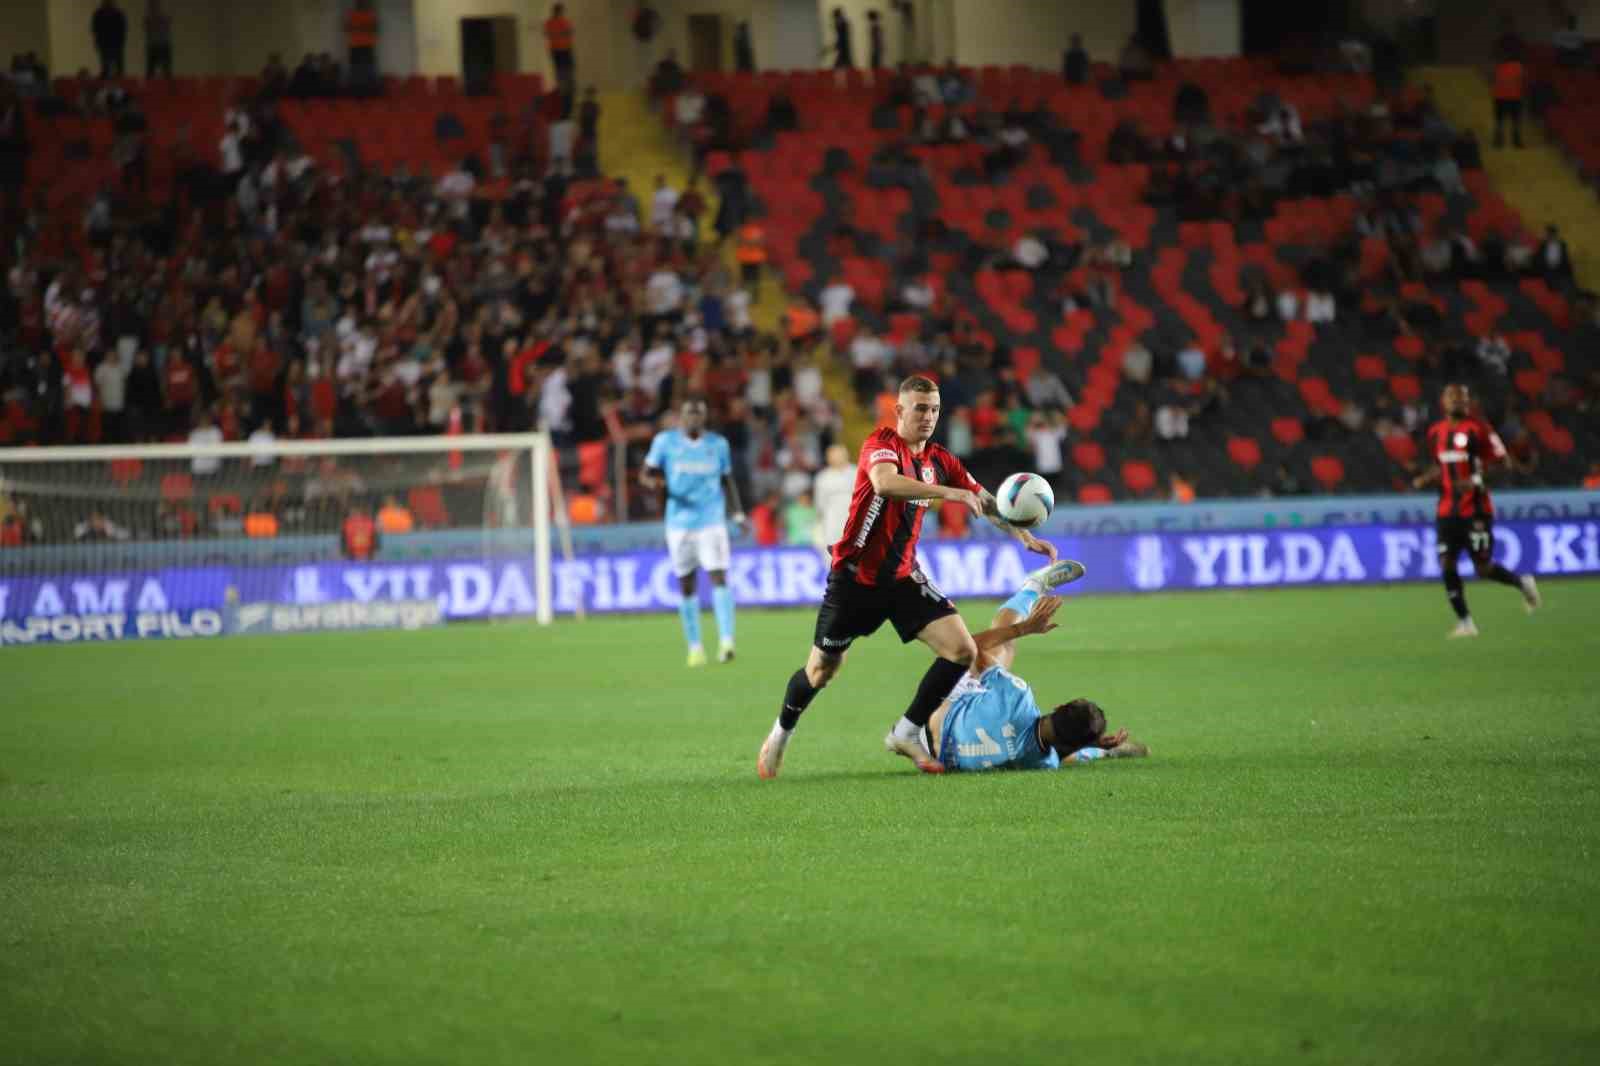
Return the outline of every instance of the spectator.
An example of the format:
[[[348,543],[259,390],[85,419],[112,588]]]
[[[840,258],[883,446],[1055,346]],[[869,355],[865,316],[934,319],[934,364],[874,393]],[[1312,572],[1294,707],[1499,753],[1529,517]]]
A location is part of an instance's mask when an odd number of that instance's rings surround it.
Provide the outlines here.
[[[773,547],[780,545],[783,536],[782,513],[783,506],[781,493],[774,491],[765,496],[751,511],[749,515],[754,539],[758,546]]]
[[[652,197],[650,223],[652,230],[663,236],[672,236],[674,227],[674,218],[680,194],[668,184],[665,175],[657,174],[655,182],[655,187]]]
[[[835,444],[829,447],[826,454],[826,466],[815,475],[812,491],[818,518],[816,537],[817,546],[826,553],[829,547],[842,536],[856,480],[856,469],[850,458],[849,451],[842,445]]]
[[[1060,377],[1040,364],[1034,367],[1025,384],[1025,390],[1028,406],[1036,411],[1063,413],[1073,406],[1073,398]]]
[[[210,411],[202,408],[195,421],[194,428],[188,433],[188,442],[191,446],[200,445],[218,445],[224,442],[223,433],[214,421]],[[197,456],[191,459],[191,473],[197,477],[209,477],[219,472],[223,461],[215,456]]]
[[[1063,446],[1066,436],[1066,426],[1060,415],[1052,411],[1035,410],[1028,417],[1025,433],[1032,456],[1032,470],[1049,480],[1054,481],[1064,468],[1063,457]]]
[[[346,15],[345,24],[350,79],[352,87],[361,92],[370,92],[376,90],[378,73],[376,60],[379,29],[378,18],[370,0],[355,0],[354,5]]]
[[[1140,386],[1148,385],[1152,378],[1154,367],[1154,357],[1150,349],[1138,341],[1130,342],[1124,351],[1121,364],[1124,379],[1132,384]]]
[[[743,73],[753,73],[756,68],[749,19],[742,19],[736,25],[734,33],[734,42],[735,66],[737,71]]]
[[[1493,146],[1500,149],[1504,144],[1504,125],[1509,122],[1514,146],[1519,149],[1523,147],[1520,130],[1520,122],[1523,106],[1525,69],[1519,57],[1513,53],[1498,61],[1493,74],[1494,124]]]
[[[380,544],[380,535],[371,515],[365,507],[356,505],[349,508],[341,527],[341,549],[345,558],[355,561],[369,561],[376,555]]]
[[[245,515],[243,526],[244,535],[251,539],[271,539],[279,536],[280,528],[277,516],[273,513],[270,501],[262,496],[251,500]]]
[[[125,527],[120,525],[97,509],[86,518],[75,525],[73,533],[74,541],[83,542],[128,541],[132,533]]]
[[[104,0],[91,18],[91,32],[101,65],[101,79],[125,77],[125,47],[127,32],[127,18],[114,0]]]
[[[853,304],[856,294],[852,286],[840,277],[835,277],[820,292],[818,297],[820,309],[821,324],[824,329],[831,329],[835,323],[851,317]]]
[[[852,30],[849,20],[842,7],[835,7],[831,16],[831,22],[834,35],[834,44],[833,48],[835,69],[849,69],[854,67],[853,57]]]
[[[573,25],[566,16],[564,3],[555,3],[552,8],[550,17],[544,22],[543,28],[549,54],[554,79],[564,94],[571,94],[575,83],[574,42]]]
[[[146,78],[154,78],[159,70],[170,80],[173,75],[172,25],[170,16],[162,8],[161,0],[149,0],[144,23],[147,59]]]
[[[1119,74],[1123,81],[1148,80],[1154,76],[1154,60],[1150,51],[1145,45],[1137,33],[1129,36],[1120,54],[1118,65]]]
[[[402,504],[395,495],[391,494],[386,496],[377,516],[377,526],[380,533],[385,535],[411,533],[415,527],[415,521],[412,512]]]
[[[1559,61],[1566,66],[1576,67],[1585,65],[1587,54],[1587,45],[1583,35],[1579,28],[1577,15],[1569,13],[1566,17],[1565,23],[1552,34],[1551,42]]]
[[[1177,402],[1175,398],[1170,398],[1157,407],[1154,418],[1155,435],[1159,441],[1168,442],[1187,439],[1189,432],[1189,414],[1186,408]]]
[[[1064,80],[1068,85],[1084,85],[1088,78],[1090,59],[1083,46],[1081,34],[1076,32],[1071,34],[1068,48],[1064,54],[1062,71]]]
[[[117,351],[107,352],[95,369],[93,375],[94,389],[98,396],[101,415],[102,437],[106,443],[123,443],[129,440],[126,410],[128,377],[131,370],[131,359],[125,364]]]
[[[1581,486],[1587,490],[1600,490],[1600,460],[1596,460],[1590,464],[1588,471],[1582,481]]]
[[[869,61],[868,68],[875,71],[883,69],[884,65],[884,35],[879,10],[873,9],[867,12],[869,43]]]
[[[1207,360],[1205,350],[1201,348],[1197,339],[1191,336],[1188,342],[1177,354],[1176,361],[1181,377],[1190,382],[1200,381],[1205,375]]]
[[[1191,504],[1195,502],[1196,494],[1193,484],[1177,472],[1169,474],[1168,493],[1169,501],[1176,504]]]
[[[1539,247],[1536,258],[1538,270],[1547,280],[1563,284],[1570,283],[1573,277],[1573,272],[1568,245],[1555,225],[1549,225],[1546,229],[1544,238]]]
[[[812,542],[817,524],[817,514],[810,491],[802,490],[790,498],[784,510],[783,518],[785,530],[783,543],[794,546],[805,545]]]
[[[254,427],[246,440],[257,452],[251,459],[251,466],[258,470],[270,468],[278,461],[271,451],[277,440],[270,421],[261,419]]]

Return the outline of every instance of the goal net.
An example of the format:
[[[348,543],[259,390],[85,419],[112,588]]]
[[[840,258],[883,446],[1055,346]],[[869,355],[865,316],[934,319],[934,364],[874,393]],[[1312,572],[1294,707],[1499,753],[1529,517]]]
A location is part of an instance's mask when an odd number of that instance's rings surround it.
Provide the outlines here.
[[[552,618],[552,495],[560,493],[549,441],[543,433],[382,439],[0,450],[0,644],[377,628],[415,628],[458,619]]]

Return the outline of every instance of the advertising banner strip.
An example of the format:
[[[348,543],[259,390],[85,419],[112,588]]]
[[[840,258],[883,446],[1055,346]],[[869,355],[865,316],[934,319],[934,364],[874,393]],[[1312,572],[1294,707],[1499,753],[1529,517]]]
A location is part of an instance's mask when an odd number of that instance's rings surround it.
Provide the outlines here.
[[[414,628],[447,620],[530,615],[535,611],[531,555],[509,554],[480,559],[154,569],[103,574],[73,572],[0,579],[0,644],[150,637],[216,636],[228,632],[287,632],[374,627]],[[1246,531],[1155,533],[1050,538],[1065,556],[1082,560],[1088,573],[1072,592],[1112,593],[1389,583],[1439,580],[1435,535],[1431,526],[1357,526]],[[678,587],[664,549],[582,557],[554,564],[555,611],[570,614],[580,605],[594,613],[676,610]],[[926,573],[943,592],[958,599],[1008,596],[1040,559],[1008,540],[929,542],[920,552]],[[1495,527],[1496,558],[1513,569],[1542,576],[1600,574],[1600,521],[1502,522]],[[727,578],[743,607],[813,605],[820,602],[827,572],[822,555],[808,547],[737,550]],[[386,611],[362,609],[373,604],[393,605]]]

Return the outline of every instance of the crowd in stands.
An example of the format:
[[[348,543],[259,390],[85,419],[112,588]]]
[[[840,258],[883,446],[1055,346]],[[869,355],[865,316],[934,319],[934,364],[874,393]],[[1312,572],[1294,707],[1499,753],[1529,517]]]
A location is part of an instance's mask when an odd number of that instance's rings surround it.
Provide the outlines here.
[[[1542,453],[1575,451],[1569,423],[1597,398],[1595,301],[1575,288],[1561,235],[1531,236],[1482,178],[1477,139],[1446,124],[1425,91],[1379,92],[1366,74],[1339,74],[1335,86],[1274,76],[1257,86],[1175,74],[1132,42],[1115,67],[1091,62],[1076,42],[1060,75],[910,66],[803,96],[766,75],[687,76],[669,53],[651,81],[665,120],[683,132],[710,184],[636,190],[599,176],[575,144],[594,143],[599,109],[558,88],[540,138],[497,127],[441,166],[366,166],[311,144],[285,101],[343,85],[330,57],[308,57],[293,74],[275,63],[222,115],[219,144],[173,172],[170,198],[146,190],[132,133],[121,183],[96,190],[72,239],[52,244],[38,211],[7,198],[8,272],[0,318],[0,444],[294,438],[549,429],[561,447],[580,519],[647,518],[659,502],[634,491],[624,513],[608,456],[620,448],[632,467],[684,395],[706,395],[715,427],[730,437],[759,539],[800,539],[822,519],[812,483],[840,432],[840,400],[889,413],[894,381],[913,371],[938,377],[946,413],[939,437],[990,481],[1028,467],[1082,500],[1395,487],[1418,459],[1407,441],[1430,416],[1432,386],[1446,378],[1472,380],[1514,447],[1515,469],[1536,480]],[[86,83],[74,109],[140,115],[140,84]],[[752,326],[751,291],[781,283],[794,298],[783,326],[769,335]],[[39,129],[61,94],[30,102],[9,94],[0,109]],[[826,395],[824,366],[846,367],[856,398]]]

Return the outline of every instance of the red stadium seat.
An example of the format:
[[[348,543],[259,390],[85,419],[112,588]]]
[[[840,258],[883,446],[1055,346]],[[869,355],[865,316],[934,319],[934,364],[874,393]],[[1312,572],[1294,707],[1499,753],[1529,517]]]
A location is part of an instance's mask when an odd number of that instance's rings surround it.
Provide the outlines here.
[[[165,502],[181,501],[190,499],[193,495],[193,478],[189,473],[173,472],[163,475],[161,482],[161,499]]]
[[[1067,421],[1075,433],[1086,434],[1091,432],[1098,426],[1101,415],[1101,408],[1091,403],[1078,403],[1067,411]]]
[[[1415,461],[1417,454],[1417,447],[1416,442],[1410,435],[1403,433],[1392,433],[1382,439],[1383,448],[1392,460],[1403,466],[1408,466]]]
[[[1146,495],[1155,489],[1157,480],[1155,470],[1148,462],[1141,460],[1129,460],[1122,463],[1121,472],[1123,483],[1134,495]]]
[[[1104,449],[1099,443],[1092,441],[1081,441],[1074,444],[1071,449],[1072,459],[1077,467],[1087,473],[1091,474],[1096,473],[1104,467],[1106,459]]]
[[[1113,494],[1107,486],[1097,483],[1086,483],[1080,487],[1077,498],[1079,503],[1088,505],[1103,504],[1110,504],[1113,500]]]
[[[1324,455],[1314,457],[1310,465],[1312,476],[1325,490],[1331,491],[1344,481],[1345,474],[1344,465],[1338,457]]]
[[[1262,455],[1259,443],[1254,438],[1246,437],[1232,437],[1228,440],[1227,447],[1228,455],[1234,464],[1247,471],[1252,470],[1259,465],[1262,459]]]
[[[137,458],[112,460],[110,464],[110,475],[113,481],[120,486],[125,486],[130,482],[136,480],[141,476],[143,469],[143,461]]]
[[[1389,382],[1391,394],[1402,403],[1414,403],[1421,398],[1422,389],[1420,380],[1417,376],[1409,374],[1397,374],[1390,378]]]
[[[1382,381],[1388,376],[1387,363],[1381,356],[1371,355],[1361,355],[1355,360],[1354,369],[1357,378],[1364,381]]]
[[[1301,421],[1292,417],[1284,416],[1272,420],[1270,428],[1274,438],[1284,445],[1292,445],[1304,440],[1304,431]]]
[[[609,446],[606,440],[579,443],[577,449],[579,464],[578,480],[581,486],[592,491],[605,486],[608,479],[608,458]]]
[[[1529,368],[1517,371],[1514,376],[1513,380],[1516,390],[1530,398],[1536,398],[1542,394],[1548,380],[1543,370]]]
[[[1425,351],[1425,342],[1419,337],[1410,334],[1398,337],[1394,343],[1395,352],[1411,363],[1420,359]]]

